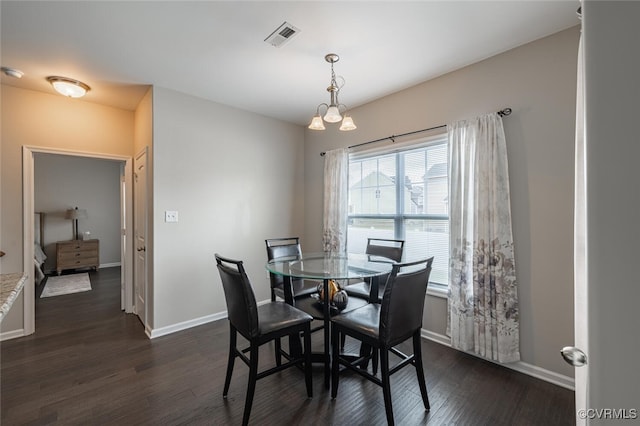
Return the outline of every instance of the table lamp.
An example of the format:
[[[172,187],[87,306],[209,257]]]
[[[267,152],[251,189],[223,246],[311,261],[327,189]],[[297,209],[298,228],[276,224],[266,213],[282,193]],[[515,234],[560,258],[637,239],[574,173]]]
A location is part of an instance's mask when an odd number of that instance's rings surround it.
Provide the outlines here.
[[[74,221],[74,240],[77,240],[79,235],[78,232],[78,219],[84,219],[88,218],[87,210],[83,209],[79,209],[76,206],[75,209],[70,209],[66,211],[65,218],[70,219]]]

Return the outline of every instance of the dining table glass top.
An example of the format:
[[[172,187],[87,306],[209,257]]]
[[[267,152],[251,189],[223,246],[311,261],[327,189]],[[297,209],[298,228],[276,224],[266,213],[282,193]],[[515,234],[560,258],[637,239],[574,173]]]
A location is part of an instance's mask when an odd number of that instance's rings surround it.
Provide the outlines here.
[[[279,275],[307,279],[362,279],[386,274],[390,272],[394,261],[384,257],[357,253],[332,254],[325,252],[305,254],[301,256],[276,258],[267,262],[266,268],[269,272]]]

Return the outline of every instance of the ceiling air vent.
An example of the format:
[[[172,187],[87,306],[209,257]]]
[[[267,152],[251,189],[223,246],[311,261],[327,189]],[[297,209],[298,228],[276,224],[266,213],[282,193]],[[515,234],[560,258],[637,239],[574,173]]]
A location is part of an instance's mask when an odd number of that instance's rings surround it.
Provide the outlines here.
[[[281,47],[293,38],[297,34],[301,31],[300,30],[287,22],[285,22],[280,26],[267,37],[264,41],[270,44],[275,47]]]

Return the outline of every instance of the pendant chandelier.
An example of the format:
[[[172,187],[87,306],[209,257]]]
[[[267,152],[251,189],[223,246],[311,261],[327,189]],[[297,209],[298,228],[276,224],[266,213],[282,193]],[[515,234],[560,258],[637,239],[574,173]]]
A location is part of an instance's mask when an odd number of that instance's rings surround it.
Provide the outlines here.
[[[325,60],[331,64],[331,81],[327,90],[330,94],[330,104],[322,103],[318,105],[316,112],[308,128],[314,130],[325,130],[323,120],[329,123],[333,123],[342,122],[339,130],[344,131],[349,131],[357,128],[350,116],[346,115],[346,106],[340,103],[338,99],[339,92],[345,82],[343,77],[339,76],[337,78],[332,65],[339,60],[339,55],[332,53],[325,55]],[[327,108],[323,118],[320,114],[321,107]],[[337,79],[341,79],[341,84],[338,86]]]

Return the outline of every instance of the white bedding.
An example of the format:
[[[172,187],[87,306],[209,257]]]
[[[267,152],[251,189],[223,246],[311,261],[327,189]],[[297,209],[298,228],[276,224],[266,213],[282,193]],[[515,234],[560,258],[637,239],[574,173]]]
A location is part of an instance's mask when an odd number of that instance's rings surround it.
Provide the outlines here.
[[[35,274],[34,281],[36,285],[40,284],[44,278],[43,265],[47,257],[42,249],[43,227],[44,217],[44,213],[40,213],[36,212],[34,216],[34,266]]]
[[[45,276],[42,270],[42,266],[47,257],[41,248],[39,244],[34,244],[34,253],[35,275],[35,283],[38,284],[43,280]]]

